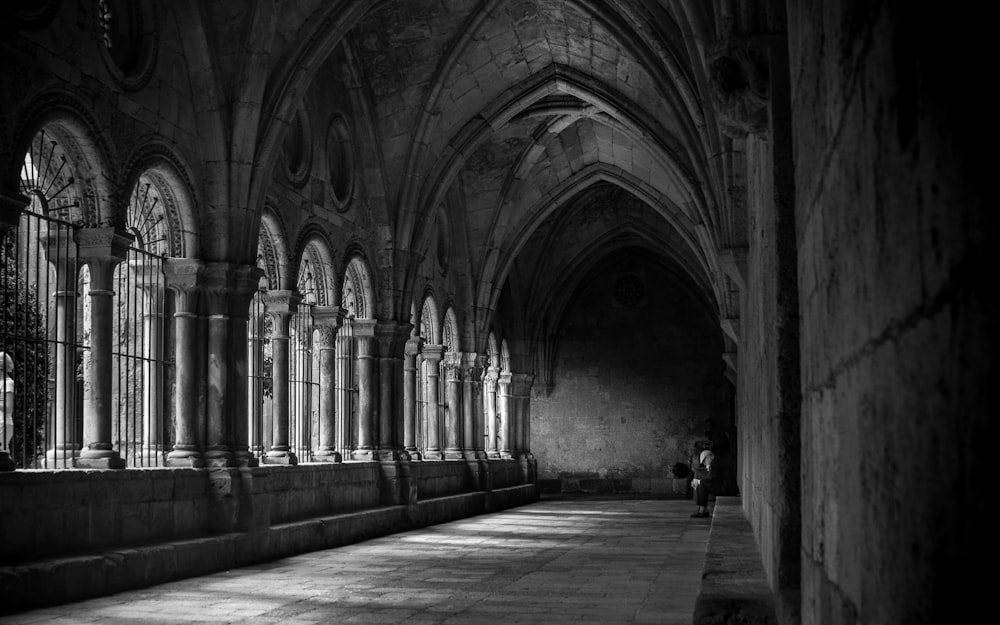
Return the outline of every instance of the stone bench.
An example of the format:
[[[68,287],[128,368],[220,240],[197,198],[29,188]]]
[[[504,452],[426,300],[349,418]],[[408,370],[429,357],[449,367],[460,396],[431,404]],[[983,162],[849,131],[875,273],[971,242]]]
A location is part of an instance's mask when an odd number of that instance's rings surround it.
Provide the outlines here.
[[[693,620],[694,625],[717,625],[725,623],[776,625],[777,621],[774,598],[765,576],[760,553],[751,525],[744,515],[740,496],[718,496],[715,503],[701,586],[696,602]]]

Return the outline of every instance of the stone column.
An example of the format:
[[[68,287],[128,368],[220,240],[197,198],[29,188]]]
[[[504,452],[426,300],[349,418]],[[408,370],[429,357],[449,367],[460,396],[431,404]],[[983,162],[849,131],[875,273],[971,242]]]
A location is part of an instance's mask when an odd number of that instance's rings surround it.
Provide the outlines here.
[[[468,353],[463,356],[462,369],[462,390],[464,425],[463,456],[468,460],[485,459],[484,442],[484,408],[483,403],[482,380],[484,358],[474,353]]]
[[[72,468],[79,453],[79,442],[77,438],[77,339],[76,335],[79,268],[77,244],[69,229],[60,229],[45,240],[45,257],[56,273],[55,307],[55,394],[54,420],[50,447],[46,454],[46,465],[52,468]]]
[[[533,374],[512,374],[511,394],[516,406],[514,410],[516,427],[514,434],[514,446],[516,450],[516,457],[520,459],[532,459],[529,440],[530,430],[530,410],[531,390],[534,379]]]
[[[164,285],[159,262],[131,261],[133,275],[136,276],[136,285],[143,295],[145,311],[143,321],[144,343],[143,364],[143,434],[142,463],[146,466],[163,466],[165,462],[165,454],[162,437],[163,423],[164,370],[163,363],[163,339],[164,317],[163,313]]]
[[[229,391],[226,404],[229,409],[227,413],[227,420],[231,433],[232,449],[236,465],[243,467],[255,467],[260,463],[249,447],[250,424],[255,414],[251,412],[251,406],[249,402],[249,376],[251,361],[247,345],[250,338],[250,323],[256,326],[257,320],[249,320],[249,308],[251,300],[258,289],[263,270],[253,265],[239,265],[234,267],[233,284],[229,301],[230,339],[229,348]],[[253,410],[259,411],[260,405],[255,398]]]
[[[263,399],[263,381],[259,375],[263,370],[264,320],[264,313],[248,318],[247,359],[249,372],[253,372],[253,379],[248,380],[247,398],[248,412],[246,430],[247,428],[250,451],[256,457],[261,455],[270,445],[268,439],[269,433],[264,431],[263,414],[261,403]]]
[[[354,350],[353,319],[347,318],[344,322],[343,326],[336,338],[336,386],[335,395],[336,443],[340,448],[342,456],[350,457],[352,443],[351,436],[352,403],[353,383],[353,354]]]
[[[197,435],[198,382],[198,358],[201,353],[200,346],[197,342],[197,328],[198,316],[196,311],[200,294],[200,277],[204,270],[204,265],[200,260],[173,258],[164,261],[164,270],[167,288],[172,292],[174,300],[175,382],[174,395],[175,415],[173,448],[167,455],[167,466],[204,467],[204,462]]]
[[[462,389],[461,373],[462,353],[458,352],[446,352],[444,359],[445,381],[445,436],[446,440],[445,459],[450,460],[463,459],[463,446]]]
[[[416,446],[416,436],[417,390],[416,386],[417,370],[416,359],[421,347],[421,337],[411,335],[405,344],[404,351],[403,376],[403,441],[404,449],[410,460],[417,461],[421,460],[421,455]]]
[[[501,458],[508,459],[512,458],[512,418],[511,411],[512,407],[511,394],[511,374],[508,372],[502,372],[498,378],[498,404],[497,409],[499,413],[498,447],[499,454]]]
[[[206,435],[204,456],[207,467],[229,467],[237,465],[231,448],[230,433],[227,422],[227,402],[229,398],[229,360],[231,355],[229,348],[230,306],[232,267],[229,263],[207,263],[204,274],[204,289],[207,318],[207,368]]]
[[[311,460],[311,412],[312,402],[310,385],[312,372],[313,324],[310,306],[300,307],[293,319],[294,339],[290,336],[291,361],[294,365],[294,377],[290,376],[290,431],[295,432],[295,439],[290,441],[296,449],[300,461],[307,462]]]
[[[112,415],[114,399],[112,394],[114,297],[113,286],[114,269],[126,256],[132,237],[114,228],[87,228],[76,231],[80,260],[89,267],[91,283],[88,295],[91,303],[91,344],[84,363],[84,446],[74,466],[84,468],[122,469],[126,463],[112,444]]]
[[[16,191],[12,192],[5,191],[0,194],[0,244],[4,241],[8,231],[16,230],[21,211],[29,205],[30,200]],[[5,446],[13,433],[0,430],[1,439],[0,444],[0,471],[12,471],[16,468],[9,451]],[[64,429],[62,441],[65,445],[65,431]],[[59,444],[60,439],[56,438],[56,444]],[[57,451],[54,445],[52,451]],[[57,415],[56,421],[60,420]],[[66,414],[57,412],[56,414]],[[1,423],[0,428],[4,427]]]
[[[483,381],[485,397],[486,450],[487,458],[496,459],[500,458],[498,443],[499,419],[497,408],[497,391],[499,372],[498,367],[488,367]]]
[[[440,438],[438,424],[439,417],[438,412],[439,400],[438,395],[439,371],[443,350],[443,345],[425,345],[422,352],[424,361],[426,384],[426,391],[424,416],[427,435],[427,439],[425,443],[424,456],[425,460],[440,460],[444,458],[440,448]]]
[[[405,451],[400,443],[400,437],[402,417],[402,403],[398,392],[404,345],[409,336],[412,325],[392,321],[377,324],[375,331],[378,347],[379,377],[378,440],[378,454],[380,461],[387,462],[403,459]]]
[[[299,462],[289,445],[289,324],[301,298],[296,292],[286,290],[280,291],[269,291],[265,296],[266,313],[271,316],[274,333],[271,340],[272,354],[273,429],[272,444],[264,459],[265,464],[281,464],[294,465]]]
[[[316,306],[313,310],[314,325],[316,329],[316,341],[314,347],[318,352],[319,362],[319,445],[311,460],[319,462],[342,462],[342,456],[337,448],[336,425],[337,382],[336,377],[336,342],[338,330],[343,323],[344,315],[339,307],[326,307]]]
[[[363,319],[354,321],[354,330],[356,342],[356,357],[358,393],[358,444],[352,455],[353,460],[366,461],[375,460],[375,444],[377,437],[375,430],[377,426],[376,415],[378,380],[378,372],[375,366],[375,328],[376,322],[372,319]]]

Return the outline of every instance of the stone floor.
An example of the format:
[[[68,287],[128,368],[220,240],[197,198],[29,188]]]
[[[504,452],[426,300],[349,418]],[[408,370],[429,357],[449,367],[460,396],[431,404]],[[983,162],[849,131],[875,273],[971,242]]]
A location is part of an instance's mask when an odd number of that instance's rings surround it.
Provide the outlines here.
[[[694,506],[688,500],[601,500],[579,498],[548,500],[504,512],[480,516],[328,550],[87,601],[0,617],[0,623],[34,624],[141,623],[244,623],[285,625],[322,623],[491,624],[629,623],[690,624],[699,587],[711,520],[689,518]]]

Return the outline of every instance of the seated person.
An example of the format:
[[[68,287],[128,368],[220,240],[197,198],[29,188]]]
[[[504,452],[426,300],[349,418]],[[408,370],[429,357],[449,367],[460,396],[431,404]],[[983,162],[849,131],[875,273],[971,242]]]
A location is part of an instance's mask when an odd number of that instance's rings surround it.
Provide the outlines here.
[[[700,456],[700,462],[705,467],[705,471],[696,471],[696,476],[692,481],[698,510],[690,516],[697,518],[704,518],[710,516],[707,508],[709,495],[735,495],[737,491],[735,480],[735,474],[731,466],[724,456],[716,456],[711,450],[703,450]]]

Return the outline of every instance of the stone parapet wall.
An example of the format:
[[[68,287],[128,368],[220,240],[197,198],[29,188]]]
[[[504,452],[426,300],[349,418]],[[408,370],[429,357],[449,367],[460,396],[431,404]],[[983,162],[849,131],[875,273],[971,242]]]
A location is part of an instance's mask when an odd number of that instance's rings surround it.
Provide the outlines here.
[[[386,475],[386,466],[376,462],[218,469],[177,469],[19,471],[0,475],[0,613],[86,598],[367,539],[376,536],[525,504],[539,499],[535,483],[505,484],[522,474],[522,460],[476,461],[415,462],[399,473],[413,491],[404,505],[386,504],[395,485]],[[484,473],[493,476],[487,480],[473,478]]]
[[[469,467],[465,462],[447,461],[426,461],[412,464],[412,475],[416,482],[420,499],[438,498],[461,493],[469,490]]]
[[[377,506],[380,500],[380,473],[377,463],[360,463],[328,464],[310,464],[294,466],[278,466],[254,470],[258,475],[266,474],[266,485],[262,488],[269,496],[270,523],[282,523],[314,516],[352,511]]]
[[[190,538],[206,534],[211,528],[211,506],[209,473],[203,470],[189,469],[138,469],[121,472],[96,470],[27,471],[0,474],[0,563],[9,563],[89,549],[134,545],[158,540]]]

